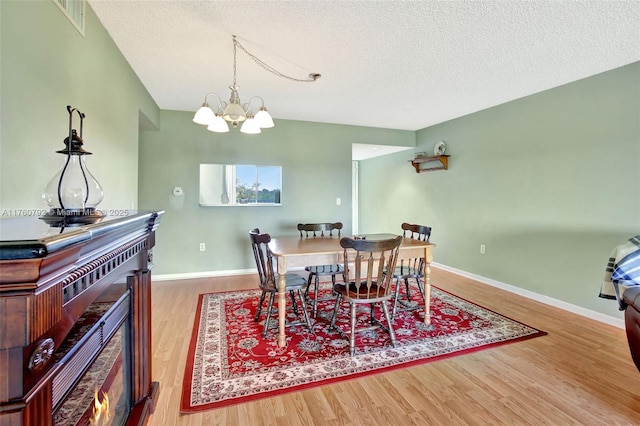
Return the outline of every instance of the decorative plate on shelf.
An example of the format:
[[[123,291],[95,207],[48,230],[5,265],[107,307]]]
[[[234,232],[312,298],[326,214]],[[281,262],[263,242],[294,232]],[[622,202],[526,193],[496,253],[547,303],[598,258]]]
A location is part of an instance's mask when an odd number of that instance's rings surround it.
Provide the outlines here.
[[[438,156],[444,154],[446,149],[446,146],[444,141],[440,141],[436,143],[434,147],[434,155]]]

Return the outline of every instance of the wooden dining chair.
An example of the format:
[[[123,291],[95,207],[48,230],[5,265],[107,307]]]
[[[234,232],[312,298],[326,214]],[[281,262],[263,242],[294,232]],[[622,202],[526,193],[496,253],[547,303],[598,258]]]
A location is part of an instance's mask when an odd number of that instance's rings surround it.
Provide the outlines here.
[[[321,276],[331,276],[332,284],[334,287],[336,283],[336,275],[343,274],[344,268],[339,264],[329,264],[327,265],[314,265],[304,267],[305,271],[309,272],[308,279],[308,285],[305,294],[305,298],[312,308],[312,315],[315,319],[317,315],[317,305],[319,301],[332,300],[334,296],[328,296],[321,298],[318,297],[319,287],[319,281]],[[340,221],[335,223],[323,223],[301,224],[296,225],[301,238],[330,237],[335,237],[340,238],[343,225]],[[313,297],[308,293],[313,282]]]
[[[266,338],[270,323],[273,307],[274,298],[278,291],[278,282],[279,276],[275,273],[274,268],[273,255],[268,245],[271,240],[271,236],[266,233],[261,234],[258,227],[250,231],[250,238],[260,281],[259,286],[262,291],[254,321],[259,321],[262,311],[262,306],[267,294],[269,295],[266,317],[263,328],[263,338]],[[288,291],[291,297],[293,310],[295,315],[299,316],[298,308],[295,295],[297,292],[300,303],[304,319],[304,323],[300,321],[291,322],[287,325],[297,325],[304,324],[312,331],[312,327],[306,307],[303,291],[308,286],[307,282],[302,276],[292,273],[285,274],[286,284],[286,291]]]
[[[344,250],[343,254],[345,272],[348,282],[335,284],[334,290],[337,294],[336,301],[330,327],[337,329],[340,333],[349,337],[351,357],[355,354],[355,336],[357,332],[367,331],[380,327],[389,333],[393,347],[396,347],[396,339],[389,311],[388,303],[393,296],[393,274],[384,274],[384,270],[394,270],[397,262],[399,250],[403,237],[398,236],[394,238],[382,240],[357,240],[349,238],[342,238],[340,242],[341,246]],[[350,306],[350,332],[346,333],[335,325],[341,302],[347,302]],[[370,326],[356,328],[356,307],[360,304],[370,304]],[[380,304],[389,328],[384,327],[382,323],[373,316],[375,304]]]
[[[392,314],[392,318],[395,318],[400,295],[401,282],[404,282],[406,291],[406,302],[399,301],[406,309],[414,309],[419,308],[420,304],[411,305],[410,279],[414,280],[423,299],[424,299],[424,287],[422,281],[424,278],[423,272],[424,262],[424,258],[414,258],[410,259],[401,259],[393,272],[393,276],[396,280],[396,284]],[[404,237],[429,242],[432,227],[414,224],[403,223],[401,226]]]

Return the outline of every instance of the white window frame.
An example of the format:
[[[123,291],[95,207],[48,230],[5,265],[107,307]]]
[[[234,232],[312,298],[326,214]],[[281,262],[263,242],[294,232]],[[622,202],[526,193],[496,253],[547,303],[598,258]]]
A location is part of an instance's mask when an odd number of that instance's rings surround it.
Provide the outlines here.
[[[78,31],[84,38],[85,35],[85,26],[86,4],[86,0],[52,0],[69,20]],[[75,7],[78,6],[81,8],[80,13],[80,22],[76,21],[76,19],[70,12],[71,7]]]

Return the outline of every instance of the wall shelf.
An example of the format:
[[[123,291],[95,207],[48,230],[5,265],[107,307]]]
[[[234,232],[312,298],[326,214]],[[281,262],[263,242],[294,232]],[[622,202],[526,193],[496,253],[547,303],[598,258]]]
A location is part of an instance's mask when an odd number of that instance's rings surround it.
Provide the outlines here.
[[[408,161],[412,164],[417,173],[440,170],[448,170],[448,161],[449,155],[438,155],[440,156],[435,156],[415,158]],[[424,163],[430,163],[433,162],[437,162],[441,163],[435,167],[427,167],[421,168],[420,165]]]

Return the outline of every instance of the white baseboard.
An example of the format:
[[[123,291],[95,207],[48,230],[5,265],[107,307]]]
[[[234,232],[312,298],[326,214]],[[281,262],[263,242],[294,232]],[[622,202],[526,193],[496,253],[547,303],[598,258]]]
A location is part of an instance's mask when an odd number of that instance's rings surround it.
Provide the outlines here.
[[[155,274],[152,275],[152,281],[164,281],[179,280],[190,279],[205,278],[214,277],[233,276],[240,275],[257,274],[257,269],[246,269],[242,270],[236,270],[214,271],[207,271],[190,273],[168,274],[157,275]]]
[[[440,269],[516,294],[569,312],[613,326],[623,329],[625,329],[624,320],[607,315],[575,305],[537,293],[485,277],[437,263],[431,263],[431,266]],[[241,270],[209,271],[190,273],[175,274],[153,275],[153,281],[163,281],[215,277],[231,276],[253,274],[257,274],[257,269],[245,269]]]
[[[220,271],[206,271],[191,273],[167,274],[158,274],[160,275],[153,274],[153,281],[165,281],[178,280],[191,279],[215,277],[232,276],[243,275],[258,274],[257,269],[253,268],[253,269],[228,270]],[[302,267],[289,269],[290,271],[303,270],[305,269]]]
[[[572,313],[582,316],[613,326],[624,329],[625,325],[623,319],[617,318],[575,305],[521,288],[468,272],[437,263],[431,263],[431,266],[440,269],[507,291]]]

